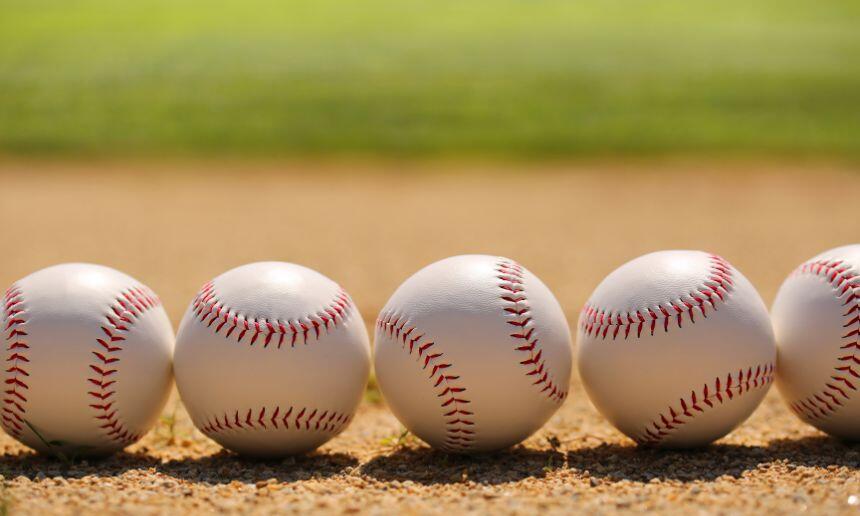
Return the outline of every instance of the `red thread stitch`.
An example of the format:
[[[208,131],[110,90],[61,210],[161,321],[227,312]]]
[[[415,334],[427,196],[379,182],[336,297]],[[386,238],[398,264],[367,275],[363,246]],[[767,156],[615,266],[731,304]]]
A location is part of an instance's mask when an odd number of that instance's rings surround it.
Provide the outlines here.
[[[224,330],[224,338],[236,337],[237,342],[242,342],[247,335],[249,345],[253,346],[258,341],[263,342],[263,347],[267,347],[276,339],[279,350],[287,338],[291,347],[295,346],[298,341],[307,345],[309,338],[319,339],[322,331],[328,331],[344,321],[352,313],[353,303],[350,296],[341,288],[331,302],[316,313],[289,320],[268,320],[264,318],[255,318],[237,314],[235,309],[226,306],[218,297],[213,282],[209,280],[201,289],[192,304],[196,319],[219,334]]]
[[[116,404],[114,384],[116,383],[115,376],[118,372],[119,354],[123,349],[122,344],[131,328],[144,313],[154,308],[161,306],[161,302],[153,292],[144,286],[136,286],[125,290],[117,297],[105,316],[105,320],[101,327],[102,335],[96,339],[98,346],[92,353],[95,359],[90,366],[91,372],[88,382],[95,388],[87,393],[94,399],[90,406],[96,413],[95,417],[100,423],[99,427],[104,430],[110,439],[124,445],[132,443],[142,436],[138,433],[132,433],[120,421]]]
[[[500,297],[506,304],[504,311],[508,319],[507,324],[515,328],[514,332],[509,335],[515,339],[518,345],[516,350],[527,354],[528,358],[519,363],[528,369],[526,375],[535,378],[533,384],[539,389],[541,393],[551,400],[558,403],[562,402],[567,394],[567,389],[562,386],[557,385],[551,377],[549,369],[543,356],[543,351],[539,345],[539,339],[531,313],[525,286],[523,268],[519,263],[506,259],[500,258],[496,265],[497,278],[500,282],[499,287],[502,292]]]
[[[3,300],[3,327],[5,338],[7,355],[4,383],[4,391],[1,423],[8,433],[16,438],[20,436],[25,424],[24,416],[26,412],[27,394],[29,387],[26,380],[29,375],[27,368],[29,361],[27,353],[30,348],[27,342],[27,335],[26,328],[27,320],[23,292],[17,284],[13,284],[5,293]]]
[[[401,348],[408,351],[410,355],[417,352],[422,371],[431,368],[428,379],[433,383],[445,421],[445,437],[442,448],[451,451],[465,451],[473,446],[476,438],[475,423],[472,417],[474,413],[465,408],[471,401],[465,396],[466,389],[462,384],[459,376],[452,373],[453,365],[444,358],[444,353],[438,350],[434,341],[428,339],[414,326],[407,327],[407,318],[391,312],[379,316],[376,327],[390,338],[401,341]]]
[[[351,419],[353,415],[332,411],[304,407],[300,408],[275,406],[269,409],[264,406],[258,411],[254,409],[236,410],[232,413],[226,412],[220,416],[211,416],[201,428],[206,435],[213,435],[231,430],[260,430],[275,429],[324,432],[336,434],[343,430]]]
[[[821,419],[835,414],[860,386],[860,274],[843,260],[818,260],[807,262],[796,269],[793,275],[809,274],[823,278],[830,284],[837,299],[846,298],[842,305],[846,311],[843,315],[845,332],[841,341],[836,364],[830,377],[822,389],[806,398],[794,401],[788,405],[799,415],[808,419]]]
[[[716,312],[718,301],[725,303],[733,290],[733,268],[727,261],[716,255],[709,255],[710,267],[705,280],[701,286],[675,300],[669,300],[654,307],[648,307],[625,313],[616,313],[608,309],[586,304],[582,310],[580,321],[580,329],[588,336],[599,336],[604,339],[610,336],[614,340],[623,332],[623,336],[626,340],[634,329],[636,338],[641,338],[643,329],[647,329],[653,336],[658,325],[667,333],[673,321],[681,329],[685,319],[689,319],[690,324],[695,324],[695,308],[699,309],[703,317],[707,318],[707,309],[708,305]]]
[[[741,369],[734,377],[730,372],[723,381],[720,376],[715,379],[713,389],[705,383],[700,397],[694,389],[688,398],[681,397],[677,406],[670,405],[666,411],[662,412],[647,425],[640,436],[634,439],[641,444],[656,444],[661,442],[680,427],[690,422],[696,415],[725,402],[740,396],[754,389],[767,386],[773,381],[774,373],[774,364],[758,365],[755,370],[751,367],[745,371]]]

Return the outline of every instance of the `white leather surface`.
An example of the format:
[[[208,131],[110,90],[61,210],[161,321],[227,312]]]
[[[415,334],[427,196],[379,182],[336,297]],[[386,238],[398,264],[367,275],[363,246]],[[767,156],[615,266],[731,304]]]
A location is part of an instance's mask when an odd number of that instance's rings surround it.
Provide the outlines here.
[[[860,330],[860,245],[850,245],[826,251],[808,261],[786,279],[779,291],[772,308],[772,317],[779,350],[778,387],[785,400],[801,419],[834,436],[854,440],[860,439]]]
[[[133,307],[121,311],[129,321],[118,321],[127,331],[118,330],[108,322],[107,316],[117,318],[111,307],[121,307],[116,300],[133,289],[148,289],[129,276],[108,267],[86,264],[63,264],[40,270],[16,282],[3,305],[4,336],[7,350],[17,342],[25,344],[7,352],[7,357],[17,351],[26,359],[6,360],[3,376],[6,391],[5,400],[18,399],[20,408],[4,401],[4,416],[15,418],[9,410],[21,416],[48,442],[61,441],[60,450],[68,454],[102,454],[122,448],[150,429],[159,415],[167,398],[172,378],[171,363],[174,342],[172,328],[161,304],[141,310]],[[49,448],[27,425],[16,419],[21,428],[18,439],[25,444],[42,452]],[[100,366],[105,371],[116,370],[105,377],[111,384],[102,389],[88,381],[95,377],[92,365]],[[16,377],[27,385],[15,384],[25,401],[9,393],[9,380]],[[4,418],[4,429],[15,434],[14,424]],[[122,435],[114,439],[108,433],[114,428],[122,428]],[[113,351],[107,352],[97,339],[108,340]],[[112,329],[115,340],[106,339],[104,328]],[[92,404],[111,404],[106,410],[93,409]],[[94,355],[100,353],[111,363],[105,364]],[[20,366],[25,373],[8,370],[15,365]],[[24,334],[13,335],[9,328],[22,330]],[[93,391],[107,397],[103,400],[93,397]],[[115,427],[101,428],[107,422],[115,422]],[[114,413],[110,420],[95,417]]]
[[[550,290],[527,269],[507,269],[508,273],[500,272],[500,264],[521,267],[507,259],[478,254],[448,258],[427,266],[405,281],[396,291],[381,312],[376,331],[375,368],[382,393],[396,416],[409,430],[432,446],[458,452],[484,451],[504,448],[520,442],[540,428],[558,408],[566,397],[570,379],[571,353],[569,329],[563,312]],[[451,441],[451,429],[471,433],[452,435],[464,437],[464,441]],[[452,380],[437,384],[440,373],[452,376]],[[506,290],[500,286],[522,286],[520,293]],[[535,357],[539,351],[539,365],[522,363]],[[532,352],[516,349],[536,342]],[[530,340],[511,336],[530,332]],[[447,415],[456,407],[467,413]],[[446,386],[461,390],[446,393]],[[528,375],[539,367],[542,373]],[[445,367],[434,374],[434,366]],[[422,352],[418,348],[433,343]],[[457,401],[444,405],[453,397]]]
[[[226,272],[213,280],[210,296],[203,305],[212,314],[204,320],[197,316],[194,301],[184,316],[177,338],[175,373],[180,394],[196,426],[225,447],[243,454],[272,457],[315,449],[345,428],[361,398],[369,374],[370,352],[366,329],[357,309],[338,285],[318,272],[298,265],[279,262],[264,262],[245,265]],[[240,333],[245,322],[260,323],[265,331],[252,342],[255,331]],[[241,325],[228,335],[232,322],[218,328],[225,319],[233,320],[235,315]],[[266,343],[267,322],[280,329]],[[345,299],[341,314],[334,309],[339,298]],[[326,329],[323,318],[333,319],[332,313],[338,314]],[[221,309],[222,316],[215,318],[216,307]],[[212,428],[217,420],[223,428]],[[300,329],[303,323],[308,330],[306,334]]]
[[[578,333],[578,367],[587,392],[595,407],[616,427],[634,440],[671,447],[688,447],[706,444],[728,433],[750,415],[765,395],[772,375],[769,371],[776,359],[775,346],[767,311],[758,293],[744,276],[730,265],[699,251],[661,251],[636,258],[613,271],[596,288],[580,318]],[[658,317],[651,334],[652,313]],[[676,307],[682,307],[680,327]],[[638,313],[646,321],[640,329]],[[725,281],[715,267],[723,269]],[[726,387],[731,376],[732,387]]]

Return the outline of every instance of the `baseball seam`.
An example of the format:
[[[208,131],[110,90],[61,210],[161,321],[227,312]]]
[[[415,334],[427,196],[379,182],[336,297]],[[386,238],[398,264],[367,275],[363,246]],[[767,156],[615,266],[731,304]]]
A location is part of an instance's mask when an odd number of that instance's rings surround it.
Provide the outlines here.
[[[686,317],[691,324],[695,324],[695,309],[698,308],[704,318],[707,318],[707,310],[708,304],[716,312],[718,302],[726,303],[733,290],[733,271],[731,265],[721,257],[713,254],[709,257],[710,264],[706,278],[702,284],[688,293],[661,303],[655,307],[646,307],[630,312],[614,312],[607,308],[594,306],[588,303],[583,307],[580,319],[580,328],[588,336],[599,336],[605,340],[612,328],[611,339],[615,340],[623,330],[624,339],[628,338],[631,332],[635,328],[637,338],[641,338],[643,329],[647,328],[653,336],[659,324],[667,334],[674,319],[677,328],[682,328]]]
[[[843,335],[837,362],[829,379],[820,390],[805,398],[790,402],[789,406],[799,415],[808,419],[822,419],[837,413],[844,404],[852,398],[852,391],[856,391],[860,385],[860,274],[854,271],[852,266],[839,259],[809,261],[796,269],[793,275],[809,274],[823,278],[832,286],[833,292],[838,300],[846,296],[843,306],[847,311],[843,315],[845,322],[843,327],[847,333]]]
[[[496,278],[500,280],[499,287],[502,291],[501,298],[505,304],[504,312],[508,319],[507,324],[516,328],[515,332],[509,335],[519,344],[515,349],[520,352],[527,353],[528,358],[519,363],[527,368],[526,376],[534,377],[533,385],[540,389],[540,393],[552,401],[558,403],[562,402],[567,394],[567,389],[557,385],[550,374],[550,370],[543,356],[543,351],[539,345],[539,337],[531,311],[525,285],[523,267],[518,263],[501,257],[496,264]]]
[[[25,380],[30,376],[26,366],[30,361],[27,356],[27,352],[30,348],[26,338],[28,334],[26,330],[27,318],[23,292],[17,284],[13,284],[5,293],[3,301],[4,318],[3,323],[6,345],[6,352],[10,353],[6,358],[6,367],[5,372],[7,376],[4,380],[4,390],[2,414],[2,424],[8,433],[14,437],[19,437],[26,423],[24,417],[26,411],[28,384]]]
[[[466,390],[459,375],[453,374],[453,364],[446,361],[444,353],[438,350],[434,341],[428,338],[414,326],[407,327],[407,318],[391,312],[381,315],[377,321],[377,329],[388,337],[401,342],[401,349],[408,350],[409,355],[417,354],[422,371],[430,368],[429,379],[432,383],[433,389],[439,389],[435,394],[440,400],[440,405],[445,423],[445,438],[441,447],[449,451],[464,451],[470,449],[475,443],[476,437],[474,413],[464,407],[472,402],[464,394]]]
[[[333,411],[304,407],[295,410],[292,405],[284,409],[280,406],[274,406],[268,416],[267,409],[264,405],[256,414],[254,409],[247,409],[242,418],[239,410],[233,411],[232,415],[227,411],[221,416],[210,416],[200,428],[203,433],[210,435],[239,430],[267,430],[271,429],[286,430],[293,429],[297,430],[339,433],[348,423],[353,415]]]
[[[224,337],[229,338],[235,333],[237,343],[249,336],[248,342],[251,347],[262,338],[264,348],[269,346],[272,341],[276,339],[279,350],[288,337],[291,348],[300,340],[305,345],[312,336],[317,341],[321,336],[321,331],[328,331],[344,321],[352,313],[353,303],[348,294],[341,287],[332,301],[317,312],[291,319],[284,320],[276,319],[272,321],[238,314],[236,309],[226,306],[218,297],[213,281],[208,281],[202,288],[192,303],[192,307],[195,319],[219,334],[224,330]]]
[[[658,444],[674,433],[678,428],[688,423],[699,413],[703,413],[716,406],[715,400],[720,404],[736,398],[754,389],[766,386],[773,382],[774,372],[774,364],[757,365],[754,371],[752,367],[747,368],[746,374],[742,368],[734,377],[731,373],[726,375],[724,382],[720,376],[715,378],[713,389],[706,383],[701,392],[701,398],[694,389],[688,398],[680,397],[677,408],[670,404],[666,411],[659,413],[657,418],[648,423],[643,431],[635,440],[641,444]]]
[[[121,343],[127,340],[125,336],[144,313],[161,305],[159,298],[148,288],[141,286],[135,286],[125,290],[118,295],[109,309],[100,328],[103,335],[96,339],[98,346],[92,353],[95,358],[89,367],[92,371],[87,381],[95,387],[87,393],[93,400],[89,406],[95,411],[95,417],[99,422],[99,427],[111,440],[124,445],[137,441],[142,434],[132,432],[121,422],[116,406],[116,376],[119,370],[117,364],[121,361],[119,354],[124,350]]]

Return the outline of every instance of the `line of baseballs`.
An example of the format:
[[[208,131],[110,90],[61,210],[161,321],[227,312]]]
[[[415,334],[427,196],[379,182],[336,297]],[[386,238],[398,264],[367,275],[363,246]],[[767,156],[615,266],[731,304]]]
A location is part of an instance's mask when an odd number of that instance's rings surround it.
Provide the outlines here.
[[[188,307],[176,336],[156,294],[130,276],[104,266],[68,263],[40,270],[12,284],[2,298],[3,369],[2,426],[7,433],[39,452],[90,455],[107,454],[133,443],[152,428],[166,401],[173,378],[196,428],[228,449],[251,456],[274,457],[313,450],[344,430],[352,420],[369,377],[371,356],[368,334],[355,303],[342,287],[314,270],[284,262],[260,262],[231,269],[204,285]],[[801,265],[785,279],[769,315],[753,285],[723,257],[699,251],[661,251],[642,256],[619,267],[601,282],[581,311],[578,328],[578,367],[585,389],[596,408],[619,430],[640,444],[673,447],[702,446],[729,433],[754,411],[775,379],[788,406],[803,420],[838,438],[860,440],[860,244],[828,250]],[[512,259],[480,255],[447,258],[421,269],[399,287],[382,310],[375,325],[375,370],[384,399],[407,429],[433,447],[452,452],[485,452],[515,445],[542,427],[568,397],[572,357],[570,333],[562,307],[538,277]]]

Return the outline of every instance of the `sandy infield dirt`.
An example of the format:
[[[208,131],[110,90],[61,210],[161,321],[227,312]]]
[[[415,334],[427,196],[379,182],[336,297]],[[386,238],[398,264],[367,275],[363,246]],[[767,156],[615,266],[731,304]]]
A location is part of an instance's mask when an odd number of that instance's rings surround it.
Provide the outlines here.
[[[799,263],[827,248],[860,241],[860,170],[848,166],[673,163],[496,168],[485,166],[317,166],[262,164],[65,164],[6,162],[0,165],[0,284],[5,285],[41,267],[65,261],[89,261],[116,267],[147,283],[161,296],[175,325],[202,283],[227,269],[253,260],[276,259],[306,264],[337,280],[352,294],[368,326],[398,284],[423,265],[450,255],[474,252],[511,256],[532,270],[555,291],[574,330],[580,308],[604,274],[637,255],[664,248],[704,249],[720,254],[741,270],[758,288],[769,305],[783,277]],[[434,452],[407,434],[371,391],[349,429],[313,454],[270,463],[245,461],[226,453],[193,428],[174,394],[157,428],[125,452],[104,460],[71,463],[36,456],[7,436],[0,437],[0,513],[55,513],[302,512],[511,513],[588,511],[605,513],[653,510],[664,512],[860,513],[860,445],[836,442],[793,418],[774,389],[757,412],[730,436],[701,451],[673,452],[638,449],[596,414],[576,378],[568,401],[546,427],[515,449],[494,455],[460,457]]]

